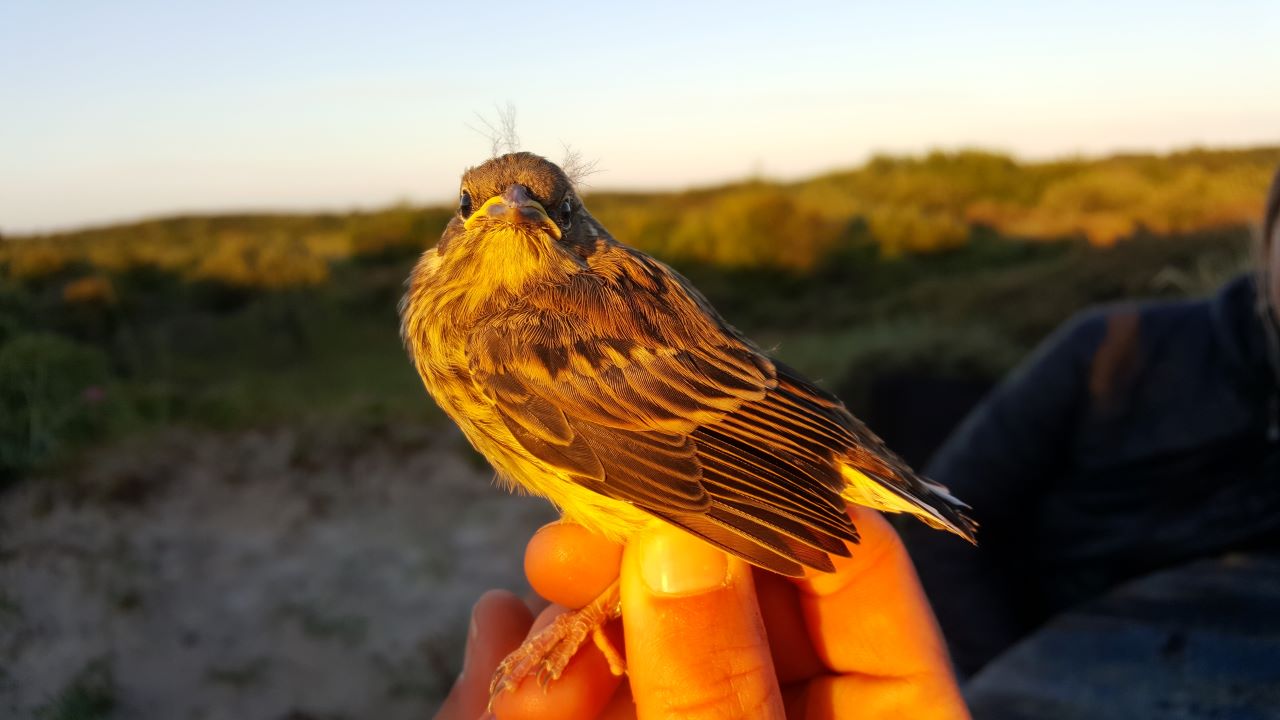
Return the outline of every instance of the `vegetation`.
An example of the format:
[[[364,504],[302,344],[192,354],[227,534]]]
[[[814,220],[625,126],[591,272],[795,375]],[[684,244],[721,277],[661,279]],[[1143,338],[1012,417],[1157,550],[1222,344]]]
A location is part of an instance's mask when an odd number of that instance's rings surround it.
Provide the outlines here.
[[[733,323],[792,363],[846,392],[853,404],[879,372],[905,368],[952,376],[996,378],[1059,322],[1084,305],[1126,297],[1201,293],[1248,266],[1250,234],[1280,147],[1026,164],[985,152],[934,153],[921,157],[877,157],[860,168],[790,184],[757,181],[677,193],[595,193],[586,202],[616,237],[669,261],[692,279]],[[45,236],[0,239],[0,482],[97,438],[180,421],[231,427],[329,415],[427,422],[438,419],[399,347],[395,305],[412,262],[438,236],[454,208],[396,206],[382,211],[346,214],[201,216],[172,218]]]
[[[117,704],[112,668],[103,658],[91,662],[79,671],[59,694],[35,712],[37,720],[106,720],[114,715]]]

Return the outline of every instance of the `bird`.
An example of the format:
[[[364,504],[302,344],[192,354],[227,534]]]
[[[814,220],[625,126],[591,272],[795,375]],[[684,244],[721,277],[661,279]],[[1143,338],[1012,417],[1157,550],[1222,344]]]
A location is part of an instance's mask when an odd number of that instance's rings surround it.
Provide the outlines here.
[[[549,499],[566,520],[621,544],[653,522],[666,522],[760,568],[790,577],[835,570],[831,556],[849,557],[860,537],[846,510],[848,502],[910,516],[974,542],[977,526],[966,506],[941,485],[919,476],[832,395],[762,350],[725,320],[690,282],[668,265],[616,239],[589,213],[572,179],[556,164],[531,152],[513,152],[491,158],[463,172],[457,209],[436,245],[424,252],[412,271],[399,307],[402,341],[428,392],[495,469],[501,484]],[[617,673],[625,672],[624,660],[600,629],[621,612],[617,582],[584,608],[562,616],[500,663],[491,683],[491,698],[535,675],[546,687],[590,636]]]

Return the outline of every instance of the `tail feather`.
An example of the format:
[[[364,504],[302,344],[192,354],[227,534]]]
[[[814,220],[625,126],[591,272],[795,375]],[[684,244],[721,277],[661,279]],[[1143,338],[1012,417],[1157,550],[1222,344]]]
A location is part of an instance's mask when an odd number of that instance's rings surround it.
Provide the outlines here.
[[[916,476],[885,478],[875,477],[850,465],[844,465],[841,472],[847,483],[842,495],[849,501],[887,512],[911,514],[932,527],[949,531],[975,544],[978,524],[965,513],[970,507],[951,495],[943,485]]]

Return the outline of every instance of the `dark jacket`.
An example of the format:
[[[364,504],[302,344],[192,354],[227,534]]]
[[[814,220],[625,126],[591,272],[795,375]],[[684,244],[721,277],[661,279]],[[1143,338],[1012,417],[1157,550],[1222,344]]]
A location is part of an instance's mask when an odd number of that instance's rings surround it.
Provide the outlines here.
[[[1159,568],[1233,550],[1280,547],[1280,455],[1277,451],[1277,377],[1269,357],[1251,278],[1241,277],[1227,284],[1211,299],[1114,306],[1082,314],[1057,331],[971,414],[937,454],[927,473],[972,505],[980,526],[978,549],[941,534],[910,528],[903,531],[961,673],[967,676],[1053,614],[1099,594],[1125,580]]]

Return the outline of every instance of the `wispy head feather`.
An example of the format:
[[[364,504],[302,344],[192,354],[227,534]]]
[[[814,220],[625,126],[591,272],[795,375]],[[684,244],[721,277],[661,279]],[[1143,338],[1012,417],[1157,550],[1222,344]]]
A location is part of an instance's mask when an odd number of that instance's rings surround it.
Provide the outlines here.
[[[516,129],[516,110],[515,105],[509,102],[503,107],[495,107],[496,118],[491,120],[478,112],[474,114],[478,121],[483,127],[479,128],[468,125],[466,126],[491,141],[491,156],[494,157],[519,151],[521,144]]]
[[[599,160],[586,160],[580,152],[567,144],[563,144],[564,152],[564,159],[560,164],[561,168],[574,186],[581,187],[587,178],[599,172]]]

